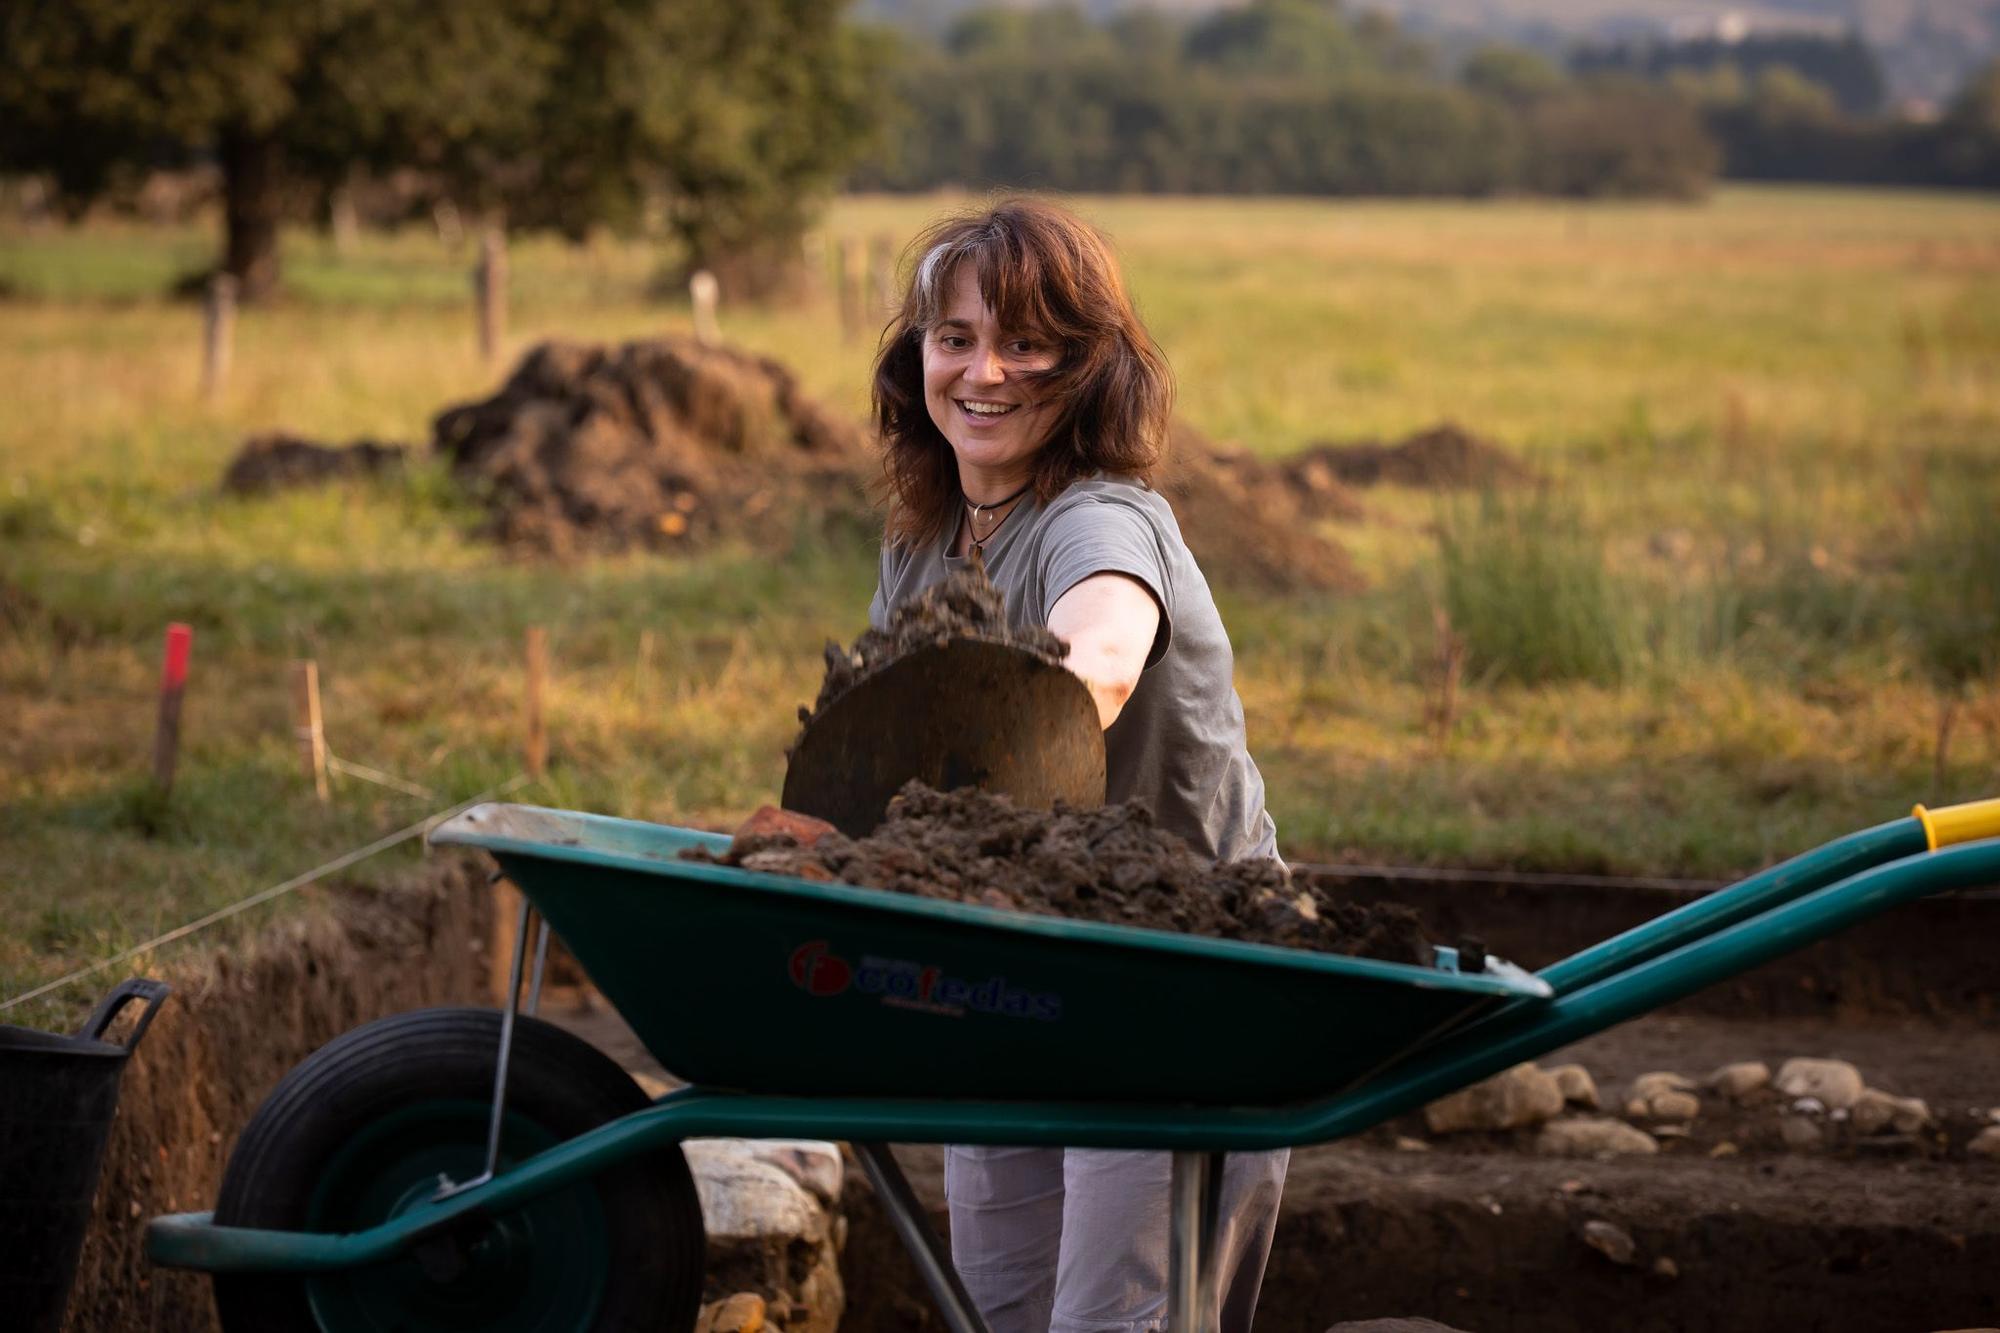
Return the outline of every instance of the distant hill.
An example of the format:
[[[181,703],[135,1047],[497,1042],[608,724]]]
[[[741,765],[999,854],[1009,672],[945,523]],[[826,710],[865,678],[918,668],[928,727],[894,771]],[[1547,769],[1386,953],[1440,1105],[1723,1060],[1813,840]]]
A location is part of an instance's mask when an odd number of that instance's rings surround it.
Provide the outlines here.
[[[1372,9],[1392,14],[1411,30],[1430,37],[1449,61],[1483,43],[1500,39],[1560,55],[1579,42],[1680,35],[1710,35],[1732,21],[1740,27],[1830,31],[1856,27],[1880,55],[1892,101],[1941,104],[1949,99],[1971,74],[2000,54],[2000,0],[1760,0],[1750,3],[1721,0],[1347,0],[1350,10]],[[856,15],[927,32],[941,32],[959,14],[994,0],[858,0]],[[1177,13],[1197,13],[1224,6],[1229,0],[1082,0],[1074,6],[1096,16],[1141,6]],[[1033,5],[1043,0],[998,0],[1012,6]]]

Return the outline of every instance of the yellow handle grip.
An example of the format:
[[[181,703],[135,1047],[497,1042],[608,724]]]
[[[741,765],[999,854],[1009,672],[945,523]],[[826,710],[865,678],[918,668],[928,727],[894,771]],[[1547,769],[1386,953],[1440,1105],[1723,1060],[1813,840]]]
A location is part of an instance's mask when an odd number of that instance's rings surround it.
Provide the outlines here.
[[[2000,836],[2000,797],[1930,810],[1920,804],[1914,807],[1912,815],[1921,821],[1926,833],[1930,850],[1934,851],[1946,846]]]

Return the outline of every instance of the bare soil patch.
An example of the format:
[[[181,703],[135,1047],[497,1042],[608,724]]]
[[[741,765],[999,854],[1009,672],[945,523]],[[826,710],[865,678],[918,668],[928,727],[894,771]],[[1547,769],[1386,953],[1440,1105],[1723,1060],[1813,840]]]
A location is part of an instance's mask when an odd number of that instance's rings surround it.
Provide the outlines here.
[[[942,793],[912,782],[892,801],[881,827],[858,841],[829,830],[806,843],[790,833],[748,833],[714,860],[744,868],[1022,911],[1413,963],[1428,962],[1424,931],[1414,912],[1391,903],[1365,907],[1340,901],[1292,877],[1278,861],[1209,862],[1155,822],[1152,810],[1141,800],[1081,811],[1059,802],[1051,812],[1023,809],[1006,798],[968,787]],[[689,851],[690,859],[711,859],[705,852]]]
[[[325,484],[339,479],[370,476],[402,466],[409,451],[407,446],[362,439],[343,446],[325,445],[280,431],[248,438],[225,471],[220,487],[225,494],[256,495],[287,489]]]
[[[1317,497],[1339,497],[1341,488],[1391,485],[1430,490],[1473,489],[1531,480],[1532,472],[1501,446],[1451,422],[1441,423],[1392,444],[1373,442],[1315,444],[1282,464],[1283,475],[1305,504],[1316,507],[1328,502]]]
[[[740,536],[767,550],[793,541],[801,521],[867,511],[860,481],[865,460],[860,429],[803,394],[790,370],[773,360],[679,336],[608,347],[550,341],[530,351],[494,397],[443,411],[434,422],[434,447],[489,508],[492,533],[503,541],[556,555],[631,548],[690,549],[722,536]]]
[[[1241,449],[1216,443],[1188,423],[1176,421],[1160,486],[1173,508],[1185,539],[1205,574],[1213,579],[1279,592],[1305,590],[1358,591],[1365,582],[1344,547],[1312,526],[1320,519],[1359,519],[1362,507],[1345,485],[1331,480],[1317,490],[1301,489],[1282,468]]]

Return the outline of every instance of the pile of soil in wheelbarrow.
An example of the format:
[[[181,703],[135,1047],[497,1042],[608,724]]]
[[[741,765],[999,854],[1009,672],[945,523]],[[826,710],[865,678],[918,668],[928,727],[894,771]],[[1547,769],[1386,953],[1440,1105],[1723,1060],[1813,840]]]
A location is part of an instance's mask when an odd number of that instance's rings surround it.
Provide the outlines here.
[[[1320,519],[1353,520],[1363,513],[1360,504],[1344,486],[1327,487],[1309,508],[1283,468],[1242,449],[1218,444],[1187,423],[1175,421],[1159,488],[1172,506],[1186,542],[1208,578],[1279,592],[1303,590],[1356,591],[1365,583],[1344,547],[1311,526]]]
[[[894,609],[883,629],[868,628],[849,649],[829,641],[824,651],[826,671],[813,707],[799,709],[801,723],[809,723],[816,714],[858,682],[916,650],[956,638],[973,638],[1022,648],[1049,663],[1059,665],[1068,653],[1068,643],[1042,626],[1013,624],[1008,621],[1003,596],[987,574],[983,562],[977,556],[966,566]]]
[[[794,829],[751,824],[719,856],[692,850],[683,856],[761,871],[1028,912],[1419,964],[1430,962],[1424,929],[1414,911],[1391,903],[1368,907],[1340,901],[1291,875],[1277,860],[1210,862],[1192,851],[1184,840],[1158,826],[1150,806],[1138,800],[1092,809],[1074,809],[1059,801],[1052,811],[1024,809],[1005,797],[969,787],[943,793],[912,781],[892,801],[882,824],[866,838],[852,839],[797,816]]]
[[[408,452],[407,446],[362,439],[343,446],[330,446],[279,431],[248,438],[226,470],[220,486],[224,493],[253,495],[322,484],[346,478],[370,476],[401,467]]]
[[[1431,490],[1469,489],[1523,482],[1533,477],[1530,470],[1500,446],[1448,421],[1391,444],[1364,442],[1345,444],[1329,442],[1312,446],[1284,462],[1282,473],[1302,503],[1314,511],[1338,517],[1339,507],[1353,503],[1350,488],[1389,485]]]
[[[505,542],[558,555],[633,548],[692,549],[724,536],[741,538],[762,549],[785,548],[803,525],[867,513],[861,429],[802,394],[793,375],[775,360],[678,336],[608,346],[549,342],[530,351],[494,397],[443,411],[434,422],[434,448],[449,460],[453,476],[475,492],[490,509],[492,533]]]

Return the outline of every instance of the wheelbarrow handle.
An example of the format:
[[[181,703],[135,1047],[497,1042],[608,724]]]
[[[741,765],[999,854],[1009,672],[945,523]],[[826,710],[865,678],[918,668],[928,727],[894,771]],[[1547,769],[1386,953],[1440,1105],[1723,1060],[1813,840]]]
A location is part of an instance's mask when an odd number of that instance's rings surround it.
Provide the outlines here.
[[[163,981],[145,978],[132,978],[123,982],[101,1000],[79,1030],[77,1036],[92,1040],[104,1040],[104,1034],[121,1011],[134,1000],[144,1000],[145,1007],[123,1045],[128,1052],[135,1049],[172,989]]]

